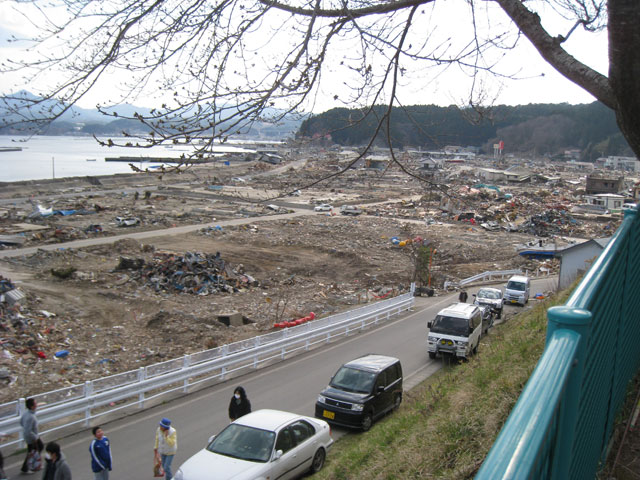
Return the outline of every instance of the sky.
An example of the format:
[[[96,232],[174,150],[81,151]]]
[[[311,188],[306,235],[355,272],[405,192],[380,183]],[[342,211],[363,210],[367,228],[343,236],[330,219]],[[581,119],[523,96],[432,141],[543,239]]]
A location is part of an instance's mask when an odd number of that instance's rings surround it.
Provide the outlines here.
[[[595,99],[579,87],[563,77],[542,60],[536,50],[524,38],[516,50],[507,53],[498,66],[501,71],[518,79],[485,78],[484,84],[490,103],[513,105],[535,103],[590,103]],[[470,88],[470,77],[459,68],[449,68],[446,72],[436,75],[418,69],[409,75],[398,95],[403,104],[465,105],[468,101]],[[607,42],[606,31],[593,35],[578,28],[564,45],[567,50],[579,60],[602,73],[607,74]],[[19,37],[29,35],[33,28],[25,18],[16,14],[10,1],[0,2],[0,61],[21,58],[25,53],[20,42],[8,44],[7,40],[12,34]],[[319,113],[330,108],[348,106],[347,95],[341,95],[341,72],[337,69],[327,71],[323,78],[325,82],[315,97],[312,111]],[[437,23],[425,23],[424,28],[457,33],[461,33],[457,24],[463,14],[458,10],[442,10],[455,2],[451,1],[436,5]],[[106,81],[79,102],[79,106],[92,109],[98,103],[103,103],[106,95],[116,92],[117,76]],[[555,15],[546,23],[547,16],[556,12],[541,7],[544,28],[554,35],[566,33],[572,24]],[[34,86],[22,83],[15,74],[0,73],[0,91],[5,94],[22,89],[30,90]],[[129,102],[139,106],[152,107],[157,106],[157,90]],[[504,19],[500,19],[500,12],[490,12],[498,26]],[[41,86],[46,84],[48,75],[40,76]],[[461,1],[455,8],[461,8],[466,3]],[[336,92],[340,92],[339,99],[335,101]]]

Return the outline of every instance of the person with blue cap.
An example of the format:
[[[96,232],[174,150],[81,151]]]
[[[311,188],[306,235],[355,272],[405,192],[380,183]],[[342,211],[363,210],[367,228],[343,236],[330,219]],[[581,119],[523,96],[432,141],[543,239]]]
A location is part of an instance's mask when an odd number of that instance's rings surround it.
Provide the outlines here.
[[[167,418],[162,418],[156,431],[154,449],[154,454],[156,461],[160,463],[164,471],[165,476],[165,480],[172,480],[171,464],[177,451],[177,433],[175,428],[171,426],[171,420]]]

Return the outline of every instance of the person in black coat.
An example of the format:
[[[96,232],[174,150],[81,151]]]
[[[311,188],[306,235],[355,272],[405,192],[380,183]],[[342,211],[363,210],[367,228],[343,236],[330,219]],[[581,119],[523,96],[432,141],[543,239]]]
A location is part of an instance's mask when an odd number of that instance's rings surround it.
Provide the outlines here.
[[[231,398],[228,411],[229,417],[232,422],[244,415],[245,415],[251,412],[251,405],[249,400],[243,387],[239,386],[234,391],[234,396]]]

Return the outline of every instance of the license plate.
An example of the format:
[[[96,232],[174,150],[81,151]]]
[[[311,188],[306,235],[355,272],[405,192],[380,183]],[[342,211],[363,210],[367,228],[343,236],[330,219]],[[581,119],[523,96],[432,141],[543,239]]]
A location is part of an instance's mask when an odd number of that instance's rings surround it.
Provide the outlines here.
[[[335,417],[335,412],[331,412],[331,411],[324,410],[323,412],[323,416],[329,419],[333,420]]]
[[[516,300],[511,300],[510,302],[513,304],[517,304],[519,302]]]

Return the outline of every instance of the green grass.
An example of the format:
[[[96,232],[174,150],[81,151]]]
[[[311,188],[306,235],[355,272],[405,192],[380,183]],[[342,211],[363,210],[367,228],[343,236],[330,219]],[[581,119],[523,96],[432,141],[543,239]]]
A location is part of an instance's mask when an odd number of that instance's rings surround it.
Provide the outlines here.
[[[531,310],[512,317],[504,323],[493,328],[490,335],[483,338],[477,355],[468,362],[444,368],[406,394],[400,409],[377,423],[369,432],[349,434],[336,442],[327,460],[324,470],[313,477],[318,480],[384,479],[389,480],[422,479],[459,479],[473,478],[500,431],[543,351],[546,333],[546,310],[554,305],[564,304],[571,290],[539,303]]]

